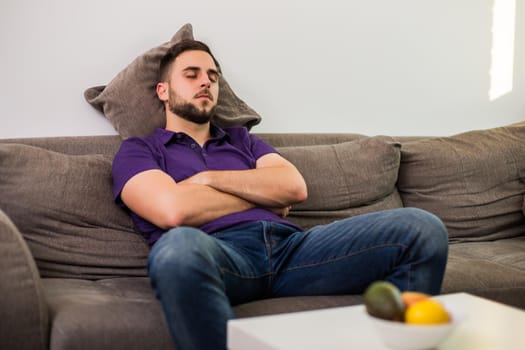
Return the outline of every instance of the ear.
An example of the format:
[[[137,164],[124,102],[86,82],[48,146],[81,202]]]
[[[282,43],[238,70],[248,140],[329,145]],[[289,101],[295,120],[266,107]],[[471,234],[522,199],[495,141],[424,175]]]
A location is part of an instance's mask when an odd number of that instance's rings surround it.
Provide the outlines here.
[[[168,101],[169,93],[169,84],[166,82],[159,82],[156,87],[156,90],[158,98],[163,102],[164,102]]]

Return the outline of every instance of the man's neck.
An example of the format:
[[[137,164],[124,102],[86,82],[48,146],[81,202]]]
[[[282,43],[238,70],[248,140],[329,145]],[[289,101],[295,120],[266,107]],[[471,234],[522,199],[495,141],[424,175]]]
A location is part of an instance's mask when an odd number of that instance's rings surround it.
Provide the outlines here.
[[[198,142],[201,147],[211,138],[210,123],[200,124],[194,123],[176,115],[167,116],[166,130],[177,132],[181,132],[186,134],[191,137]]]

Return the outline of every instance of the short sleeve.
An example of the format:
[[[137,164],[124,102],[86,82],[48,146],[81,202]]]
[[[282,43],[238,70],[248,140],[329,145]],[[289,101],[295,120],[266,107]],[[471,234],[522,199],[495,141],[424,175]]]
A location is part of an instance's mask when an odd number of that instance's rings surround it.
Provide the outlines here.
[[[278,153],[275,148],[274,148],[260,138],[254,135],[250,134],[250,138],[251,152],[256,160],[263,156],[267,154],[274,153]]]
[[[124,140],[112,163],[113,187],[113,193],[115,201],[119,204],[123,204],[120,199],[120,194],[127,181],[137,174],[144,171],[156,169],[161,169],[156,158],[155,153],[145,141],[139,138],[129,138],[131,139]]]

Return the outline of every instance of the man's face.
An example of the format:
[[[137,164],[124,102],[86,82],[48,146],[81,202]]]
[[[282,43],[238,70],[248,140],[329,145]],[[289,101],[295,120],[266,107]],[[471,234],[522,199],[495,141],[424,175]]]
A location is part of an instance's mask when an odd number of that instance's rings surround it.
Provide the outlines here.
[[[209,122],[214,113],[217,102],[219,90],[218,86],[219,76],[218,70],[211,56],[205,51],[186,51],[178,56],[172,66],[169,79],[168,88],[168,107],[171,112],[185,119],[198,124],[204,124]]]

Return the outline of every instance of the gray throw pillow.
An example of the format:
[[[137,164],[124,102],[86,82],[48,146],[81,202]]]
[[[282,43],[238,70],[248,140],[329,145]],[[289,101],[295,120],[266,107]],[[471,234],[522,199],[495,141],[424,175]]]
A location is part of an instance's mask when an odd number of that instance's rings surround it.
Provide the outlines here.
[[[363,137],[358,140],[329,145],[282,147],[277,148],[280,154],[295,165],[304,177],[308,187],[308,200],[293,207],[289,219],[307,228],[319,223],[328,223],[335,220],[369,212],[402,207],[402,203],[396,188],[396,184],[400,161],[400,145],[386,137]]]
[[[104,277],[131,276],[147,276],[146,266],[149,247],[140,234],[136,232],[129,216],[113,202],[112,196],[111,159],[101,155],[67,155],[32,146],[17,144],[1,144],[0,149],[0,206],[15,224],[24,237],[43,277],[59,277],[97,279]]]
[[[141,137],[147,136],[157,128],[165,128],[165,117],[164,108],[156,93],[158,70],[160,61],[169,48],[176,43],[185,39],[193,39],[193,32],[191,24],[186,24],[178,30],[171,40],[151,49],[139,56],[120,72],[106,85],[91,87],[84,92],[84,96],[88,103],[104,114],[123,139],[136,136]],[[222,75],[219,82],[219,97],[214,122],[221,127],[244,126],[250,128],[260,122],[261,116],[236,95]]]
[[[476,130],[448,137],[431,138],[403,144],[398,187],[405,206],[413,206],[428,210],[441,218],[448,227],[450,241],[481,241],[515,237],[525,232],[525,218],[523,214],[523,196],[525,192],[525,122],[508,126],[484,130]]]

